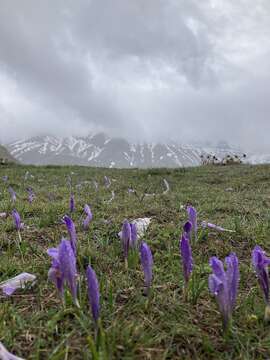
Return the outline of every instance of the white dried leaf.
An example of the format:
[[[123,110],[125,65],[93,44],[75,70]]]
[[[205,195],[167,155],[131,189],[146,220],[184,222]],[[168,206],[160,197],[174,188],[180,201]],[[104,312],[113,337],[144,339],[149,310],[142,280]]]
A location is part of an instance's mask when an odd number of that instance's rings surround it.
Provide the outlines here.
[[[169,192],[170,188],[168,181],[164,178],[163,180],[165,187],[165,191],[164,189],[163,194],[165,194]]]
[[[136,225],[138,237],[139,239],[143,236],[150,224],[151,220],[151,218],[139,218],[132,221],[132,223]]]
[[[1,288],[4,294],[9,296],[13,294],[17,289],[24,289],[27,283],[32,283],[36,280],[36,276],[25,272],[22,273],[18,275],[13,278],[7,280],[1,283],[0,284],[0,290]]]
[[[9,352],[8,351],[0,341],[0,360],[25,360],[21,358],[14,355]]]

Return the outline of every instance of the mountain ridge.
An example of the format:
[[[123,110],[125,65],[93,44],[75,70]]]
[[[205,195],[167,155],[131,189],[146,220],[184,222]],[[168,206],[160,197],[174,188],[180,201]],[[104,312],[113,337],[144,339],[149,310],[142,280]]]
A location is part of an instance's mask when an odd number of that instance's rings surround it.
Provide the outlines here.
[[[85,136],[79,136],[61,137],[46,135],[33,137],[29,139],[18,140],[7,145],[8,149],[12,155],[21,162],[26,164],[43,165],[84,165],[88,166],[125,168],[172,167],[196,166],[201,164],[201,155],[210,153],[221,157],[228,154],[243,154],[239,149],[234,149],[225,144],[221,147],[190,145],[173,142],[167,143],[131,143],[120,137],[112,138],[103,133],[98,133]]]

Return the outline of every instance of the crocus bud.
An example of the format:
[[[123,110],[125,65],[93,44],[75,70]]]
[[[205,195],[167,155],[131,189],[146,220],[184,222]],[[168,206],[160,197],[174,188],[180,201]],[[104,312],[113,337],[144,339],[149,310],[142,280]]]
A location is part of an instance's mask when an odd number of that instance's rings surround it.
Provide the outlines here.
[[[20,216],[16,209],[15,209],[12,211],[12,215],[14,223],[15,226],[17,231],[19,231],[23,228],[22,227]]]
[[[195,238],[197,238],[197,212],[195,208],[191,206],[188,206],[187,209],[188,216],[189,218],[190,223],[191,221],[193,231],[194,231]]]
[[[124,256],[126,264],[127,264],[127,261],[129,250],[131,239],[131,230],[130,225],[127,219],[123,223],[122,229],[121,236],[122,243]]]
[[[141,263],[143,269],[145,281],[145,294],[148,295],[150,288],[152,280],[152,275],[153,259],[151,250],[149,246],[144,242],[142,242],[140,247],[140,251]]]
[[[32,203],[35,197],[35,195],[32,188],[30,186],[28,189],[27,187],[28,196],[28,200],[30,204]]]
[[[100,301],[99,284],[97,279],[96,274],[92,267],[89,265],[87,269],[86,275],[87,279],[88,297],[94,321],[97,323],[99,317],[100,307]]]
[[[70,211],[71,213],[75,211],[75,201],[73,193],[72,195],[71,193],[69,207],[70,207]]]
[[[226,267],[226,271],[224,270],[224,266],[222,262],[216,257],[212,257],[210,260],[210,265],[212,269],[213,273],[209,277],[208,283],[210,292],[214,295],[217,301],[221,315],[222,315],[223,323],[224,330],[226,330],[229,324],[236,301],[240,276],[239,273],[238,259],[236,255],[232,252],[225,260]]]
[[[79,307],[77,296],[77,279],[76,258],[73,250],[70,241],[62,238],[60,245],[56,248],[52,248],[47,251],[48,255],[52,257],[52,263],[51,267],[49,271],[49,279],[54,282],[61,296],[63,296],[64,283],[66,283],[69,289],[73,299],[74,303]]]
[[[191,274],[192,273],[193,265],[192,251],[189,242],[189,240],[185,234],[184,234],[181,239],[180,242],[180,252],[182,259],[183,271],[185,282],[186,286],[187,285]]]
[[[268,271],[268,267],[270,263],[270,258],[267,257],[264,251],[260,246],[256,245],[252,252],[252,262],[254,269],[255,269],[258,281],[264,296],[264,298],[266,305],[265,315],[266,319],[268,318],[270,301],[270,290],[269,292],[270,286],[269,275]]]
[[[93,217],[90,207],[86,204],[84,207],[84,211],[86,215],[86,217],[83,222],[83,226],[84,230],[87,230],[89,227],[89,225]]]

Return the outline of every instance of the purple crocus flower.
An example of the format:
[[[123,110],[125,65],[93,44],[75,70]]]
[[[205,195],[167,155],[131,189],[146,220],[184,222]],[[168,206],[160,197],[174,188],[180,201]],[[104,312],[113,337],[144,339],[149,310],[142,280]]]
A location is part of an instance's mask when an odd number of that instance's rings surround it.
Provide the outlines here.
[[[90,207],[86,204],[84,207],[84,211],[86,215],[86,217],[83,222],[83,226],[84,230],[87,230],[89,228],[89,224],[91,221],[93,217]]]
[[[73,193],[72,195],[71,193],[69,205],[70,211],[71,213],[75,211],[75,201]]]
[[[197,235],[197,212],[195,208],[191,206],[187,206],[187,211],[189,219],[190,223],[191,222],[195,237],[196,239]]]
[[[138,238],[138,234],[137,227],[136,223],[129,223],[128,220],[125,220],[122,227],[122,231],[118,232],[120,233],[118,234],[121,239],[123,244],[123,249],[125,246],[126,245],[129,249],[130,247],[135,248],[137,243]]]
[[[76,255],[77,238],[75,225],[71,218],[69,216],[65,215],[64,218],[63,217],[65,223],[70,237],[71,245],[75,255]]]
[[[11,186],[10,188],[9,186],[8,190],[10,194],[12,202],[15,202],[16,200],[16,193]]]
[[[27,187],[28,196],[28,200],[30,204],[32,203],[35,197],[35,195],[32,188],[30,186],[28,189]]]
[[[140,252],[141,264],[143,269],[145,281],[145,294],[147,295],[149,292],[152,280],[152,275],[153,259],[150,247],[144,242],[142,242],[140,246]]]
[[[121,236],[122,243],[124,256],[126,264],[127,264],[127,260],[130,246],[131,238],[131,231],[130,222],[129,224],[128,220],[124,220],[122,227]]]
[[[8,176],[6,175],[2,177],[3,182],[6,183],[8,180]]]
[[[87,268],[86,274],[87,280],[88,293],[88,297],[91,308],[92,313],[95,323],[97,323],[99,317],[100,307],[100,301],[99,284],[95,272],[90,265]]]
[[[65,239],[63,239],[60,244],[59,249],[58,255],[59,257],[60,271],[63,275],[63,277],[66,282],[67,283],[75,303],[78,304],[77,297],[77,281],[76,258],[73,250],[71,244],[71,242]]]
[[[233,253],[225,258],[226,270],[225,272],[223,264],[217,257],[212,257],[210,260],[210,265],[212,268],[213,273],[209,277],[209,289],[212,294],[216,297],[220,311],[222,316],[224,329],[227,329],[233,310],[235,306],[238,288],[240,276],[239,274],[238,257]]]
[[[77,298],[77,281],[76,258],[73,249],[69,240],[63,239],[58,247],[59,248],[52,248],[47,251],[48,255],[52,257],[52,265],[49,271],[49,279],[54,282],[61,296],[63,295],[63,287],[66,282],[72,295],[74,303],[79,306]]]
[[[263,292],[265,302],[266,302],[265,316],[265,320],[268,321],[270,320],[270,308],[269,287],[270,289],[269,278],[268,267],[270,263],[270,259],[266,256],[265,252],[260,246],[256,245],[252,252],[252,263],[255,270],[259,283],[260,286]]]
[[[23,227],[22,223],[21,222],[20,216],[17,210],[15,208],[12,212],[12,215],[14,223],[15,226],[17,231],[20,231]]]
[[[189,243],[189,239],[185,232],[180,240],[180,251],[182,259],[183,270],[184,278],[186,286],[187,286],[191,273],[192,273],[193,265],[192,251]]]

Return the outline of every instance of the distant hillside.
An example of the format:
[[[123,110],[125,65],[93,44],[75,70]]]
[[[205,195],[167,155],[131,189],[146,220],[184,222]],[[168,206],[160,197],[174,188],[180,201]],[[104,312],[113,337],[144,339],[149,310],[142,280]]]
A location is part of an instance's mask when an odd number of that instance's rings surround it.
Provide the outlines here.
[[[18,162],[8,151],[4,146],[0,145],[0,164],[10,162]]]
[[[41,136],[28,139],[19,140],[7,145],[7,147],[11,154],[23,164],[45,165],[49,164],[60,165],[87,165],[97,167],[124,168],[128,168],[179,167],[196,166],[201,164],[201,154],[214,154],[221,158],[228,154],[239,154],[239,150],[232,149],[226,144],[222,144],[217,147],[187,145],[176,143],[148,143],[132,144],[122,138],[111,138],[101,132],[84,137],[77,137],[73,136],[66,138],[61,138],[53,136]]]

